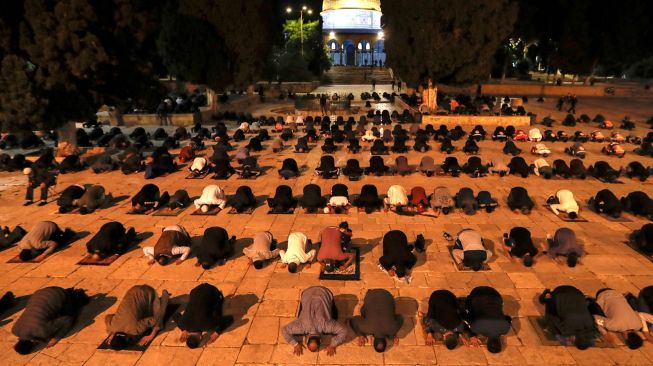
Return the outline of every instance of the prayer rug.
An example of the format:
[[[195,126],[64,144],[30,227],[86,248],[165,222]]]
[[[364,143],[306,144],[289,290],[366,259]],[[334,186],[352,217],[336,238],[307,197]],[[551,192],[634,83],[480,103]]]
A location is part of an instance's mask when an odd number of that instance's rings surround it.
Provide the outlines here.
[[[465,272],[469,271],[474,272],[473,268],[467,267],[462,262],[457,262],[456,258],[454,257],[453,252],[454,246],[447,246],[447,248],[449,252],[457,270],[460,271],[465,271]],[[484,262],[481,269],[478,271],[490,271],[491,269],[488,263]]]
[[[609,215],[602,215],[606,220],[617,223],[626,223],[633,222],[630,218],[626,217],[622,214],[620,217],[616,218]]]
[[[179,207],[172,210],[168,209],[169,208],[165,207],[155,211],[152,215],[153,216],[178,216],[181,212],[185,211],[188,207]]]
[[[203,179],[210,174],[210,170],[208,170],[203,173],[199,174],[190,173],[189,175],[184,178],[186,179]]]
[[[285,215],[294,214],[295,208],[296,207],[290,207],[290,208],[285,211],[286,212],[276,213],[272,211],[274,210],[270,209],[268,212],[268,215],[276,214],[279,215]]]
[[[579,214],[575,219],[571,219],[568,215],[568,214],[563,212],[559,212],[556,216],[563,221],[568,222],[588,222],[588,220],[583,217],[582,218]],[[550,210],[550,205],[546,204],[542,206]]]
[[[77,232],[73,238],[69,242],[57,247],[53,252],[41,260],[38,261],[34,258],[30,260],[26,261],[22,261],[18,254],[14,257],[7,261],[7,263],[42,263],[46,259],[54,254],[66,249],[72,245],[75,242],[89,235],[89,232]]]
[[[355,258],[351,265],[346,268],[342,269],[340,268],[335,271],[330,273],[326,272],[320,272],[319,279],[322,280],[336,280],[355,281],[360,280],[360,248],[356,247],[351,247],[348,252],[355,253]]]
[[[217,215],[222,209],[218,206],[216,206],[211,208],[206,212],[202,212],[200,208],[196,209],[191,215],[204,216],[212,216]]]
[[[244,211],[240,212],[239,213],[235,207],[232,207],[228,212],[228,214],[245,214],[250,215],[254,212],[255,208],[254,207],[250,207]]]

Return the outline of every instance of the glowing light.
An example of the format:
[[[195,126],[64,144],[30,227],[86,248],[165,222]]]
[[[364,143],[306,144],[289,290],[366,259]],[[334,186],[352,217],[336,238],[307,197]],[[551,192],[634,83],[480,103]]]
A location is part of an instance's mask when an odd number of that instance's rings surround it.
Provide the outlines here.
[[[286,10],[287,13],[291,13],[292,12],[292,8],[291,7],[287,7]]]
[[[311,15],[313,11],[310,9],[306,12],[310,15]]]
[[[336,37],[335,32],[331,31],[330,33],[329,31],[329,37],[330,39],[334,39]]]
[[[302,6],[302,10],[306,11],[307,10],[307,6]]]
[[[377,33],[379,39],[383,39],[384,37],[384,33],[383,31],[379,31],[378,34]]]

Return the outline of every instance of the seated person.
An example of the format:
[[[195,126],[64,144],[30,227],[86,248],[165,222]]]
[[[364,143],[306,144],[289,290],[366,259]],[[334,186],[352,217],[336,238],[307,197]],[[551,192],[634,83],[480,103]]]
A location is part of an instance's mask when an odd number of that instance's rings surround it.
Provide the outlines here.
[[[73,288],[64,288],[52,286],[39,289],[31,295],[23,312],[13,325],[12,332],[19,339],[14,348],[19,355],[26,355],[34,351],[39,343],[43,343],[49,348],[54,347],[73,327],[83,307],[89,303],[89,299],[84,290]]]
[[[501,336],[507,334],[511,328],[511,318],[503,312],[503,300],[498,291],[493,288],[485,286],[480,286],[473,289],[466,298],[466,321],[468,325],[471,336],[470,340],[473,345],[481,345],[477,335],[487,337],[487,348],[490,353],[499,353],[502,348]]]
[[[28,179],[24,206],[30,205],[33,203],[34,195],[34,189],[39,188],[40,190],[40,201],[38,207],[47,204],[48,192],[49,187],[56,185],[56,176],[47,169],[39,167],[31,168],[27,167],[23,170],[23,174],[27,176]]]
[[[462,187],[456,195],[455,200],[456,204],[456,208],[462,208],[464,213],[467,215],[474,215],[479,207],[478,202],[474,195],[473,189],[466,187]]]
[[[384,205],[385,209],[392,209],[401,212],[405,206],[407,206],[409,202],[406,189],[399,185],[392,185],[387,192],[387,196],[384,200]]]
[[[372,174],[377,176],[381,176],[389,171],[389,167],[386,166],[382,157],[377,155],[375,155],[370,158],[369,167],[365,169],[365,174],[369,175]]]
[[[154,247],[148,246],[143,248],[143,253],[149,260],[148,264],[153,264],[157,262],[161,265],[166,265],[173,256],[180,256],[176,263],[176,264],[180,264],[190,255],[191,249],[191,243],[189,235],[183,226],[179,225],[172,225],[164,228],[160,237]]]
[[[578,203],[576,201],[572,192],[568,190],[560,190],[556,192],[555,196],[550,196],[547,200],[547,204],[549,204],[552,211],[557,215],[561,212],[567,212],[569,219],[574,219],[578,217],[579,207]]]
[[[429,156],[424,156],[421,160],[418,169],[420,172],[424,174],[428,177],[430,177],[434,175],[436,171],[436,167],[433,158]]]
[[[192,164],[189,168],[189,170],[193,175],[194,176],[200,176],[210,171],[210,167],[205,157],[195,157]]]
[[[221,291],[214,286],[207,283],[202,283],[190,291],[188,302],[187,306],[182,314],[177,314],[175,321],[182,332],[181,331],[180,342],[185,342],[190,349],[197,349],[200,345],[206,331],[208,338],[207,345],[215,342],[219,337],[234,321],[233,315],[224,315],[223,309],[225,298]]]
[[[347,210],[350,206],[348,190],[347,186],[343,184],[336,184],[332,187],[331,194],[327,206],[329,212],[341,213],[343,210]]]
[[[384,144],[383,140],[377,139],[376,141],[375,139],[371,148],[371,153],[374,155],[380,155],[387,154],[389,149]]]
[[[132,206],[132,213],[144,213],[150,210],[158,209],[160,206],[164,206],[169,201],[169,194],[165,192],[161,195],[158,187],[153,184],[146,184],[141,189],[131,200]]]
[[[431,346],[435,344],[435,334],[441,334],[447,349],[452,350],[456,348],[459,343],[459,339],[466,344],[464,333],[466,328],[463,317],[462,311],[459,307],[456,296],[450,290],[440,289],[442,290],[433,291],[429,298],[427,314],[423,317],[423,327],[426,334],[426,345]]]
[[[229,158],[225,156],[220,156],[215,160],[213,161],[214,165],[213,170],[215,174],[213,179],[228,179],[231,175],[235,173],[235,169],[230,165]]]
[[[308,141],[306,137],[301,137],[297,139],[297,142],[295,146],[295,152],[304,153],[309,152],[310,148],[308,145]]]
[[[273,214],[277,214],[286,213],[297,204],[297,200],[293,199],[292,188],[286,185],[281,185],[276,188],[275,194],[273,198],[269,198],[267,202]]]
[[[637,161],[634,161],[629,163],[625,169],[625,173],[627,177],[631,179],[637,176],[641,182],[645,182],[650,175],[649,169],[647,169],[644,165]]]
[[[373,337],[373,343],[375,351],[381,353],[385,351],[387,339],[390,339],[393,344],[397,345],[399,341],[397,334],[402,326],[403,322],[402,316],[397,314],[395,300],[392,294],[384,289],[369,289],[365,296],[363,304],[360,310],[361,315],[351,318],[349,323],[358,337],[358,346],[366,345],[369,334]]]
[[[542,175],[545,179],[549,179],[552,177],[553,173],[551,166],[548,163],[544,158],[539,158],[537,159],[536,159],[531,167],[535,175],[539,176]]]
[[[106,315],[105,320],[106,327],[109,334],[108,341],[110,348],[114,350],[122,350],[137,342],[139,346],[145,346],[155,338],[158,333],[164,326],[163,322],[170,294],[164,289],[160,298],[155,289],[148,285],[136,285],[129,289],[126,293],[117,309],[115,314],[110,314]]]
[[[346,165],[342,170],[343,174],[349,177],[349,180],[356,180],[360,179],[364,172],[365,171],[361,168],[357,159],[348,159]]]
[[[8,247],[20,241],[27,233],[21,226],[17,225],[12,231],[6,226],[0,230],[0,249]]]
[[[326,156],[322,156],[320,160],[320,165],[316,169],[316,173],[321,177],[327,179],[334,177],[337,177],[339,173],[339,169],[335,165],[335,161],[333,156],[328,155]]]
[[[507,199],[507,203],[509,208],[514,211],[519,210],[525,215],[529,215],[534,206],[534,203],[530,197],[529,198],[528,191],[524,188],[519,186],[511,188],[510,192]]]
[[[479,150],[479,148],[475,140],[470,136],[470,137],[466,142],[462,150],[464,153],[469,154],[478,154]]]
[[[84,194],[86,190],[84,186],[80,184],[74,184],[64,189],[57,200],[57,204],[59,207],[59,213],[66,213],[72,211],[77,205],[78,201]]]
[[[462,229],[457,235],[455,239],[454,249],[451,251],[456,263],[463,263],[464,266],[470,268],[475,271],[479,271],[483,267],[483,263],[487,263],[492,256],[492,252],[484,247],[484,243],[480,233],[472,229]]]
[[[569,167],[565,161],[561,159],[557,159],[553,161],[552,173],[553,175],[558,176],[565,179],[569,179],[571,175],[571,172]]]
[[[201,241],[199,245],[192,250],[196,255],[198,261],[197,266],[201,265],[203,269],[208,270],[216,264],[220,266],[225,264],[227,259],[234,254],[234,246],[236,239],[235,235],[230,238],[226,230],[221,227],[210,227],[205,230]]]
[[[530,231],[526,228],[522,227],[515,227],[510,230],[510,233],[504,233],[503,237],[504,244],[504,248],[511,257],[522,258],[523,262],[526,267],[532,267],[534,258],[537,255],[538,251],[533,242]]]
[[[322,197],[321,190],[320,186],[313,184],[309,184],[303,187],[303,196],[299,200],[299,204],[309,213],[315,213],[319,209],[323,209],[326,205],[326,198]]]
[[[596,297],[596,303],[600,308],[603,314],[593,314],[596,326],[607,341],[613,344],[615,343],[614,335],[608,332],[621,332],[624,338],[624,343],[632,350],[640,348],[643,344],[642,339],[638,333],[640,331],[647,340],[651,342],[653,338],[650,334],[647,323],[653,323],[653,315],[635,310],[631,307],[624,295],[617,291],[609,288],[605,288],[598,291]]]
[[[580,179],[585,179],[587,175],[587,170],[584,165],[581,159],[572,159],[570,162],[570,175],[573,177]]]
[[[243,253],[248,259],[250,264],[253,264],[255,269],[262,269],[265,261],[275,258],[279,255],[279,250],[276,245],[276,241],[271,233],[267,231],[258,233],[253,237],[253,242],[250,246],[243,249]]]
[[[431,208],[436,211],[440,210],[446,215],[453,211],[454,205],[455,207],[455,202],[453,197],[447,188],[443,186],[440,186],[435,188],[430,201]]]
[[[424,188],[420,186],[412,187],[409,198],[409,202],[411,209],[417,212],[417,213],[421,213],[425,211],[429,206],[429,201]]]
[[[635,230],[630,236],[630,240],[636,245],[639,250],[648,255],[653,255],[653,224],[648,223],[642,226],[640,230]]]
[[[509,174],[514,175],[519,175],[523,178],[527,178],[531,172],[531,168],[522,157],[516,157],[513,157],[508,165],[509,170]]]
[[[318,239],[320,243],[319,250],[317,253],[317,260],[320,264],[320,272],[333,272],[340,268],[346,269],[352,264],[355,257],[354,253],[343,251],[342,233],[339,227],[333,226],[329,226],[321,231]]]
[[[456,157],[453,157],[449,156],[451,157],[446,157],[442,165],[441,166],[442,169],[445,174],[449,174],[454,177],[458,177],[462,169],[459,164]]]
[[[347,148],[350,153],[354,153],[355,154],[361,151],[362,148],[359,143],[357,139],[353,138],[355,139],[350,139]]]
[[[522,152],[522,150],[518,148],[514,142],[510,140],[509,140],[505,142],[503,149],[503,153],[507,155],[517,156],[518,155]]]
[[[383,207],[384,203],[379,196],[376,186],[370,184],[366,184],[361,188],[361,192],[354,202],[354,205],[360,209],[364,209],[366,213],[370,214],[371,213]]]
[[[408,164],[408,159],[404,156],[400,156],[396,158],[394,171],[399,174],[403,176],[408,175],[412,173],[414,169]]]
[[[320,337],[323,335],[332,335],[331,341],[326,350],[327,355],[332,356],[336,354],[336,347],[344,342],[347,336],[347,328],[337,321],[337,310],[332,292],[324,286],[314,286],[306,289],[302,292],[301,297],[298,318],[282,328],[282,334],[287,343],[293,347],[293,353],[297,356],[302,355],[304,346],[298,341],[296,337],[308,336],[306,347],[312,352],[317,352],[320,347]]]
[[[461,170],[465,173],[474,178],[486,176],[487,174],[487,169],[482,163],[480,157],[476,156],[468,157],[468,161],[462,166]]]
[[[105,189],[100,185],[93,185],[88,188],[77,202],[79,209],[80,214],[87,214],[101,207],[112,200],[111,194],[105,194]]]
[[[257,200],[249,186],[240,186],[236,191],[235,195],[228,200],[227,204],[235,209],[237,213],[242,213],[246,211],[251,208],[252,209],[256,208],[257,204]]]
[[[285,179],[289,179],[295,177],[299,177],[300,173],[297,163],[293,158],[287,158],[283,161],[281,169],[278,170],[279,175]]]
[[[383,238],[383,253],[379,260],[380,265],[387,271],[390,276],[395,276],[400,279],[404,278],[409,281],[411,269],[413,268],[417,261],[416,257],[412,252],[413,246],[408,244],[407,236],[401,231],[397,230],[393,230],[386,233]]]
[[[125,175],[142,171],[144,168],[143,156],[138,149],[132,147],[127,149],[122,155],[120,159],[121,170]]]
[[[102,225],[97,233],[86,243],[87,253],[91,254],[93,259],[97,261],[118,254],[122,254],[136,238],[136,232],[132,226],[128,231],[120,222],[112,221]]]
[[[63,232],[57,224],[51,221],[42,221],[35,224],[33,228],[18,242],[17,246],[20,250],[19,257],[21,261],[34,261],[39,262],[44,259],[56,249],[69,243],[75,237],[75,232],[67,228]]]
[[[560,340],[562,345],[567,345],[567,339],[571,342],[580,350],[584,350],[593,345],[595,339],[599,333],[594,323],[594,319],[588,308],[586,297],[580,290],[575,287],[566,285],[556,287],[553,291],[546,289],[539,298],[539,302],[545,306],[545,320],[547,330],[553,334]]]
[[[337,149],[337,147],[334,142],[333,138],[326,138],[322,147],[321,148],[324,154],[325,153],[330,153],[328,154],[334,153]]]
[[[481,191],[477,194],[477,198],[478,206],[481,209],[485,209],[487,213],[489,213],[493,212],[496,207],[498,206],[498,202],[494,199],[492,197],[490,192],[488,191]]]
[[[287,265],[289,273],[296,273],[298,269],[299,265],[307,263],[308,268],[313,260],[317,254],[314,248],[307,252],[306,251],[306,247],[308,240],[305,234],[298,232],[292,232],[288,238],[287,250],[280,250],[279,253],[282,264],[282,268]]]
[[[591,209],[596,212],[608,215],[616,218],[620,217],[623,210],[623,207],[620,200],[608,189],[603,189],[594,196],[589,199],[588,204]]]
[[[653,200],[645,192],[639,191],[635,191],[630,193],[625,197],[621,197],[621,202],[624,210],[638,216],[646,217],[653,222]]]
[[[602,161],[598,161],[592,166],[590,166],[588,170],[589,174],[598,179],[608,182],[615,182],[619,178],[620,172],[611,167],[608,162]]]
[[[547,244],[548,248],[547,252],[549,256],[555,259],[559,256],[563,256],[567,257],[567,265],[572,268],[576,266],[580,258],[583,254],[583,249],[577,239],[575,232],[571,229],[563,227],[556,230],[556,231],[552,239],[547,233]]]

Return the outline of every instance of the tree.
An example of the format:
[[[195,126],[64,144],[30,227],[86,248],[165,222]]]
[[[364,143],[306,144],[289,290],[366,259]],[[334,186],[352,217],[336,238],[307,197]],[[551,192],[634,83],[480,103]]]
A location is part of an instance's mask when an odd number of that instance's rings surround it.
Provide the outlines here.
[[[413,0],[408,8],[403,1],[389,0],[381,0],[381,7],[384,15],[382,21],[386,38],[385,47],[388,58],[386,64],[406,81],[413,85],[431,78],[435,81],[453,83],[465,83],[486,79],[492,66],[494,56],[499,46],[511,32],[517,13],[517,6],[513,0],[472,0],[463,2],[452,0],[435,1],[431,0]]]

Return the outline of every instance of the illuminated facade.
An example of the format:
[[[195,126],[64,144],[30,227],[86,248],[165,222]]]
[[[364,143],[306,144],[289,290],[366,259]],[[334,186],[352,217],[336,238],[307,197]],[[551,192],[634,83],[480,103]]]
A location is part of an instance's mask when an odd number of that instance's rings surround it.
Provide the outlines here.
[[[380,0],[324,0],[321,14],[323,22],[323,31],[324,41],[330,52],[330,57],[333,65],[366,66],[385,64],[384,36],[381,27],[381,15]]]

